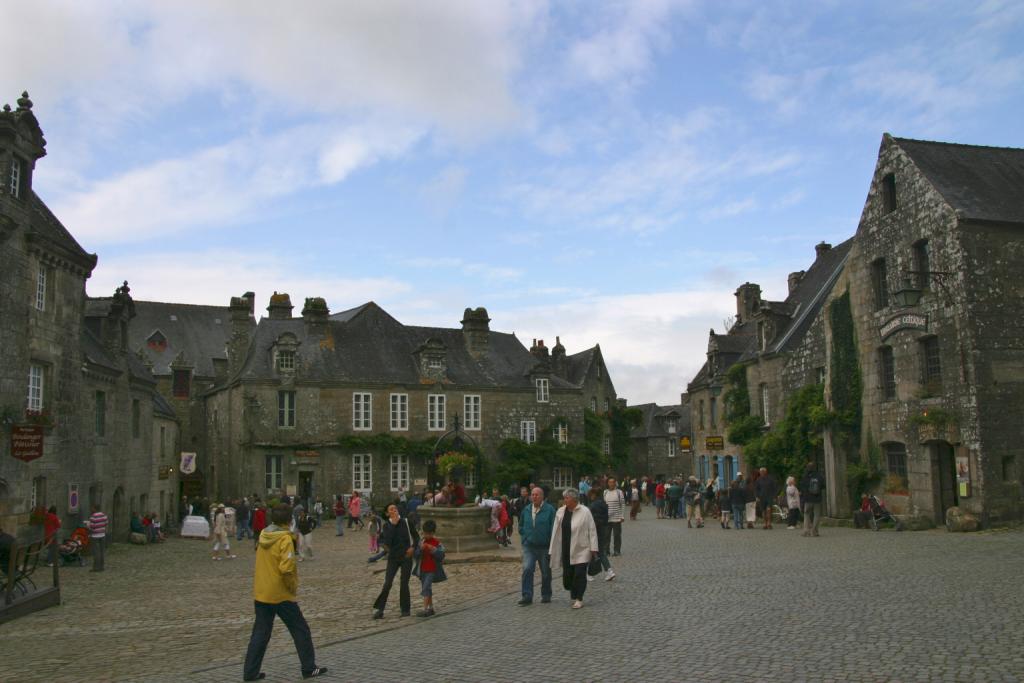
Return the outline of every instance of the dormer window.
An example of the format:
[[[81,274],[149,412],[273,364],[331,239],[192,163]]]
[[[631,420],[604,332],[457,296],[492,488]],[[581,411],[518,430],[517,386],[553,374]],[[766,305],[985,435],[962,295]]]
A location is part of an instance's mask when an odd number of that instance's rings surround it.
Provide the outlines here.
[[[667,433],[671,434],[675,434],[677,431],[678,423],[677,418],[673,417],[667,417],[665,423],[665,428]]]
[[[432,369],[439,369],[443,368],[443,362],[438,358],[432,358],[428,360],[428,367]]]
[[[297,347],[299,343],[296,337],[291,333],[283,333],[276,341],[272,348],[272,364],[277,372],[292,373],[296,370],[296,359]]]
[[[542,402],[544,403],[549,402],[549,380],[546,378],[539,378],[535,379],[536,397],[537,402]]]
[[[162,352],[166,350],[167,346],[167,338],[158,330],[152,333],[147,340],[147,347],[156,352]]]
[[[16,157],[12,157],[10,165],[9,174],[8,191],[12,198],[19,199],[22,195],[22,185],[24,177],[24,162],[20,159]]]
[[[442,381],[446,379],[447,361],[447,349],[444,343],[436,338],[428,338],[415,352],[421,377],[436,381]]]
[[[279,349],[277,352],[277,369],[279,370],[290,371],[295,369],[295,351],[291,349]]]

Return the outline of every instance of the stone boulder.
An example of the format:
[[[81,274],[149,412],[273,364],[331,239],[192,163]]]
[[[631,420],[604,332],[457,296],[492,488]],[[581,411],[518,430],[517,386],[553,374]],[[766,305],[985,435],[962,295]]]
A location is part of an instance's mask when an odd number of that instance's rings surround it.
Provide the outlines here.
[[[970,532],[977,531],[980,527],[980,522],[976,515],[954,506],[948,509],[945,516],[947,530],[951,532]]]

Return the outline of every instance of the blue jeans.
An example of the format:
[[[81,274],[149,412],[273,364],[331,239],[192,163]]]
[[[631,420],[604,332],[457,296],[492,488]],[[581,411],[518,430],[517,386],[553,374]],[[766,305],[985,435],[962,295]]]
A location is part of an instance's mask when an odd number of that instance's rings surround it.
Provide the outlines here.
[[[249,519],[238,522],[237,529],[236,540],[240,541],[245,537],[251,539],[253,536]]]
[[[541,592],[542,598],[550,599],[552,595],[552,574],[550,566],[550,557],[547,552],[547,548],[523,545],[522,595],[523,599],[532,601],[534,590],[534,573],[536,565],[540,564],[541,578]]]
[[[336,523],[336,536],[343,536],[344,534],[343,530],[344,528],[345,517],[343,515],[339,515],[335,517]]]
[[[279,616],[286,626],[293,639],[300,661],[301,671],[304,675],[310,673],[316,668],[314,650],[309,627],[297,603],[289,601],[273,604],[255,601],[255,619],[245,659],[243,674],[244,680],[254,680],[260,672],[261,666],[272,631],[275,616]]]
[[[732,511],[734,528],[741,529],[745,527],[745,505],[732,505]]]

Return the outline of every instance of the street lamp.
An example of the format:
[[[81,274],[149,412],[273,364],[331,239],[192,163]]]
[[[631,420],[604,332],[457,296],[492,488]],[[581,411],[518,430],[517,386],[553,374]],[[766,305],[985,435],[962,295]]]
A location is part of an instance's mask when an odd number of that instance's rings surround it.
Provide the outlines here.
[[[952,296],[946,285],[945,279],[954,274],[946,271],[923,271],[905,270],[902,287],[893,293],[893,298],[897,306],[904,308],[916,306],[920,301],[924,288],[915,285],[915,280],[917,283],[934,281],[939,288],[946,303],[952,303]]]

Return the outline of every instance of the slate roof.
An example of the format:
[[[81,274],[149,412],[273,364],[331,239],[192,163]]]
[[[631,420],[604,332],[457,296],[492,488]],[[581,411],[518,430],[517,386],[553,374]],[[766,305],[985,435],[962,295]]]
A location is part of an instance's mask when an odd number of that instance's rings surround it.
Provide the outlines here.
[[[942,197],[965,219],[1018,223],[1024,223],[1024,149],[991,147],[895,138],[893,142],[903,149]]]
[[[170,366],[179,353],[183,353],[186,360],[195,366],[194,375],[211,378],[214,374],[213,359],[227,359],[226,346],[231,336],[231,324],[230,311],[228,307],[144,301],[134,300],[135,314],[129,325],[129,350],[133,353],[141,348],[145,357],[152,365],[152,375],[171,375]],[[109,298],[90,298],[87,302],[86,313],[88,317],[105,316],[111,302]],[[158,330],[166,338],[167,348],[161,352],[149,347],[147,342],[150,336]]]
[[[154,414],[159,415],[163,417],[177,420],[177,417],[173,409],[167,400],[159,392],[155,391],[152,393],[153,407]]]
[[[661,406],[654,403],[648,403],[628,407],[639,409],[642,415],[642,420],[640,424],[632,429],[630,435],[633,438],[666,437],[690,434],[690,412],[688,404]],[[657,419],[673,412],[678,414],[677,430],[673,435],[664,430],[664,421]]]
[[[296,361],[301,377],[351,383],[421,384],[415,352],[430,338],[440,340],[446,347],[447,380],[457,385],[532,388],[531,371],[538,361],[513,334],[490,331],[487,354],[478,361],[470,355],[461,329],[413,326],[404,326],[372,301],[361,306],[331,316],[320,330],[312,333],[303,318],[277,319],[262,318],[258,323],[247,358],[239,374],[244,380],[276,377],[271,350],[282,334],[291,333],[299,343],[296,352]],[[551,376],[551,388],[568,388],[574,385],[559,377]]]
[[[97,256],[86,251],[77,241],[34,191],[30,196],[31,208],[30,231],[44,240],[74,262],[89,272],[96,266]]]
[[[100,340],[89,327],[83,326],[80,339],[81,350],[85,361],[113,372],[120,373],[122,369],[119,363],[113,359]],[[150,371],[132,352],[128,352],[125,357],[129,373],[132,377],[155,385],[155,381]]]

